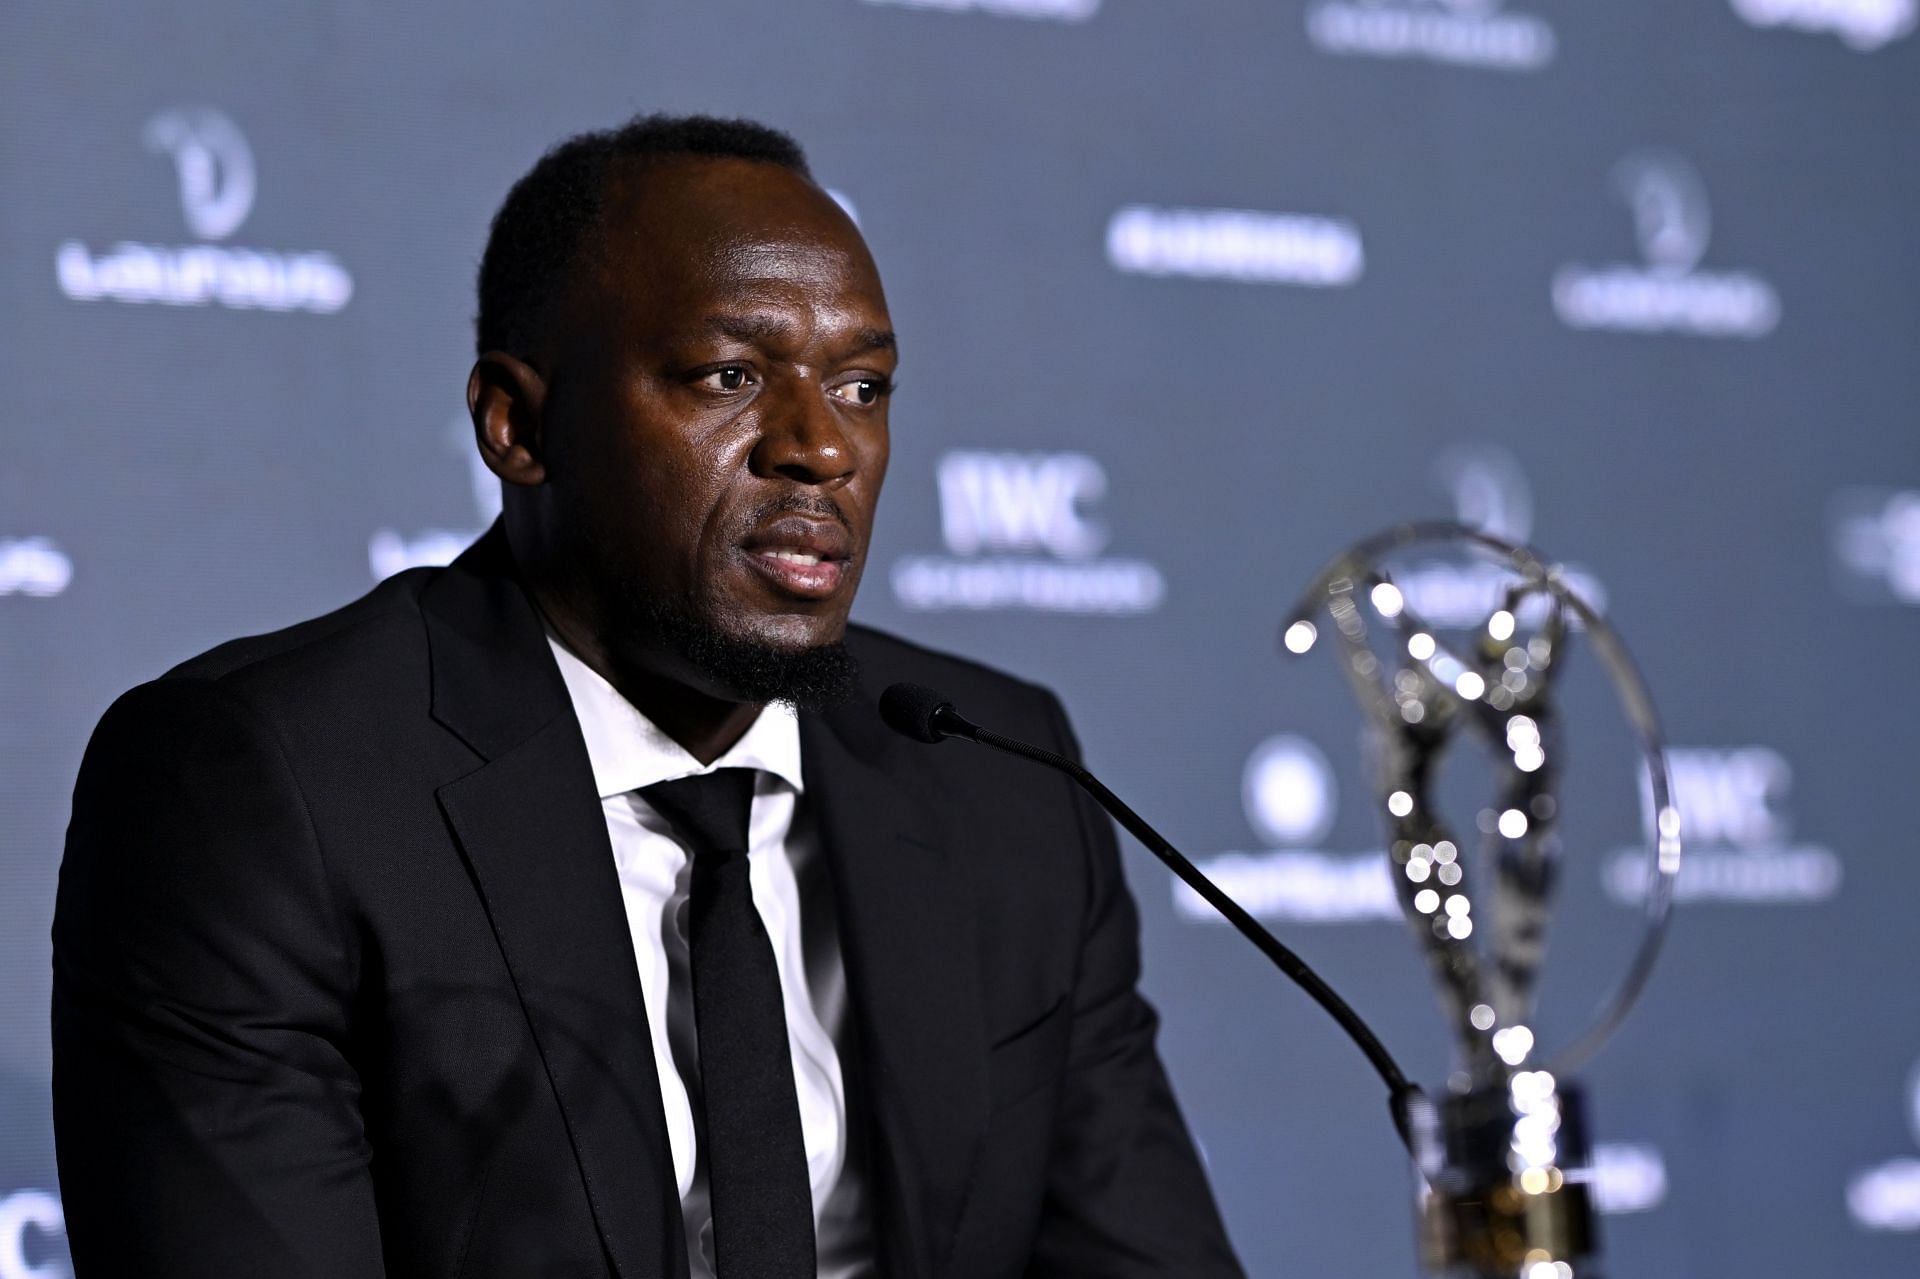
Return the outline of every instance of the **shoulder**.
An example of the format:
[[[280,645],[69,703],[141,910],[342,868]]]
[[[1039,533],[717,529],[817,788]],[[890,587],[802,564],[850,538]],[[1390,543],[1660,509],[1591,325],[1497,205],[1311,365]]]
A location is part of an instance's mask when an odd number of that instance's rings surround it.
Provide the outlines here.
[[[849,628],[848,645],[860,665],[862,680],[875,695],[895,682],[915,682],[944,694],[966,715],[1012,735],[1057,740],[1066,726],[1058,697],[1049,689],[975,661],[927,647],[875,629],[857,625]]]
[[[362,718],[353,709],[406,704],[409,690],[417,690],[422,707],[428,680],[425,632],[419,609],[419,594],[437,570],[410,570],[380,583],[368,594],[336,610],[278,630],[229,640],[183,661],[157,677],[124,692],[104,716],[94,738],[112,738],[114,728],[178,734],[191,725],[224,720],[277,725],[281,737],[296,726]]]
[[[177,664],[160,678],[242,683],[297,671],[302,667],[352,661],[356,656],[372,652],[384,653],[411,643],[424,644],[419,623],[419,596],[438,569],[414,569],[386,579],[367,594],[335,610],[274,631],[231,639]]]

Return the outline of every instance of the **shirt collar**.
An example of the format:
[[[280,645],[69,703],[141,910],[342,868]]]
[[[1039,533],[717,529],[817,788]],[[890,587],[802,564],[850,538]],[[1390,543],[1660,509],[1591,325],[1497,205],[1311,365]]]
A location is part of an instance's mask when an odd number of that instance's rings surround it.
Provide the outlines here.
[[[600,798],[609,798],[660,782],[731,767],[751,768],[771,774],[799,792],[804,790],[798,719],[793,707],[785,703],[767,704],[740,739],[710,765],[704,765],[644,716],[605,679],[550,634],[548,639],[580,725]]]

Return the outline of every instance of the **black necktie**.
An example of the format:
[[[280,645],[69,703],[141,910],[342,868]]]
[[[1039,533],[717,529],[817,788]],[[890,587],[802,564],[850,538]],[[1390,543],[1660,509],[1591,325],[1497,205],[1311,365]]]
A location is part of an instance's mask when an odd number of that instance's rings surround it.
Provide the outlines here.
[[[717,1269],[721,1279],[809,1279],[817,1273],[810,1181],[775,953],[752,898],[749,879],[748,831],[755,770],[729,768],[645,787],[640,793],[666,821],[693,857],[688,920],[691,972],[705,1121],[704,1134]]]

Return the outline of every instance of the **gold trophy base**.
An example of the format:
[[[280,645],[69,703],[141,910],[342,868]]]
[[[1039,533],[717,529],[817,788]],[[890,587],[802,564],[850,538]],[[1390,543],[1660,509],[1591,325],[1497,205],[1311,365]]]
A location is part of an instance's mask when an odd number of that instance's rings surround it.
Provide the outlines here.
[[[1509,1087],[1493,1086],[1442,1100],[1428,1123],[1414,1125],[1423,1173],[1418,1215],[1421,1260],[1426,1273],[1446,1279],[1599,1279],[1594,1260],[1599,1253],[1595,1215],[1587,1178],[1589,1160],[1581,1095],[1575,1087],[1552,1088],[1551,1159],[1539,1159],[1538,1133],[1545,1124],[1523,1125],[1528,1115],[1516,1111]]]

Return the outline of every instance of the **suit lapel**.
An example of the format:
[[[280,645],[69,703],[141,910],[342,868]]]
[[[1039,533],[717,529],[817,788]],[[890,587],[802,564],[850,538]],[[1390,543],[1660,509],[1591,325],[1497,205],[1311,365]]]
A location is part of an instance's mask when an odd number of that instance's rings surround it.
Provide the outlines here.
[[[950,1249],[989,1112],[976,941],[967,895],[942,836],[946,825],[925,799],[926,779],[908,773],[868,699],[820,715],[802,715],[802,739],[808,791],[836,889],[841,941],[879,1162],[876,1178],[888,1274],[936,1275]]]
[[[618,1275],[632,1279],[688,1273],[677,1190],[643,996],[610,845],[583,741],[536,615],[514,579],[498,525],[429,587],[423,600],[433,667],[433,715],[488,761],[476,771],[439,789],[438,796],[482,897],[569,1133],[604,1248]]]

